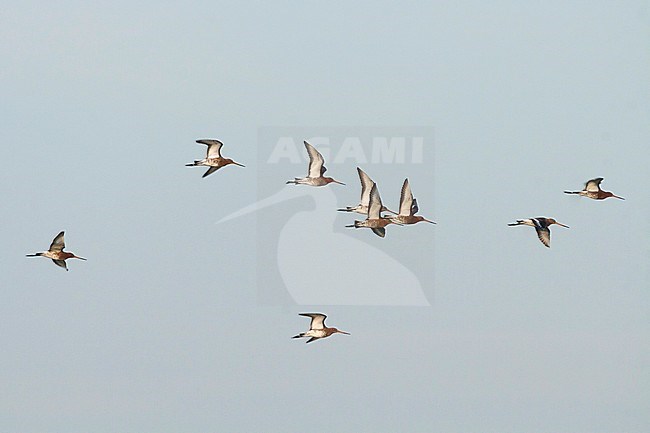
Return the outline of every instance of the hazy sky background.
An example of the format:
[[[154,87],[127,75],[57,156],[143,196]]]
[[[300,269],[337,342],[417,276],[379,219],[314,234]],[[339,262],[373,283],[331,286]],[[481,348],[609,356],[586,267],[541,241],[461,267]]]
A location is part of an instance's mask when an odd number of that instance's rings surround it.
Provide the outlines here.
[[[432,5],[398,2],[5,2],[0,13],[1,146],[2,250],[0,254],[0,432],[288,432],[308,430],[335,432],[646,432],[650,430],[650,249],[648,175],[650,127],[650,19],[648,2],[547,2],[538,6],[513,2],[442,2]],[[217,220],[258,200],[259,128],[266,127],[427,126],[435,129],[435,161],[428,176],[411,180],[423,213],[439,223],[390,230],[384,248],[412,243],[436,277],[427,290],[431,307],[267,305],[258,301],[255,217],[215,225]],[[203,169],[182,166],[205,153],[197,138],[219,138],[226,143],[223,153],[248,167],[228,167],[202,180]],[[302,311],[324,311],[330,324],[352,333],[307,345],[290,337],[307,328]],[[66,230],[67,248],[89,261],[69,261],[70,273],[28,253],[45,250],[59,230]],[[552,249],[543,248],[530,227],[506,227],[517,218],[552,216],[572,228],[553,227]],[[598,202],[562,194],[597,176],[606,178],[602,187],[628,199]],[[353,205],[359,191],[353,162],[328,168],[349,184],[337,192],[338,206]],[[392,201],[404,176],[401,171],[385,188]],[[358,230],[347,235],[377,243],[370,232]],[[277,175],[282,181],[304,173],[302,168]],[[391,166],[373,168],[378,177],[390,176]]]

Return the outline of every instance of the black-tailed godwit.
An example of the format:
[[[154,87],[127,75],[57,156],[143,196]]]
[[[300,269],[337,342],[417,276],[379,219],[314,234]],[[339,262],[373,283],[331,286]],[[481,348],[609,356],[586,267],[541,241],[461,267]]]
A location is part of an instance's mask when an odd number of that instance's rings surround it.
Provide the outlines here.
[[[285,183],[290,184],[300,184],[314,186],[323,186],[332,183],[337,183],[342,185],[346,185],[344,183],[337,181],[330,177],[323,176],[327,169],[324,165],[324,158],[315,148],[306,141],[303,142],[307,150],[309,157],[308,175],[303,178],[296,178]]]
[[[218,140],[206,139],[203,139],[195,141],[198,143],[208,145],[206,158],[200,160],[196,160],[192,163],[186,164],[186,166],[206,166],[211,167],[203,174],[202,179],[223,167],[230,164],[234,164],[243,167],[243,165],[228,158],[223,158],[221,155],[222,142]]]
[[[566,228],[570,228],[569,227],[556,221],[556,220],[552,218],[541,217],[532,218],[521,220],[517,220],[517,222],[508,224],[508,226],[526,225],[534,227],[538,235],[539,239],[545,246],[550,248],[550,225],[555,224],[559,225]]]
[[[390,218],[393,222],[404,225],[416,224],[421,221],[436,224],[436,223],[421,216],[415,215],[419,209],[417,204],[417,200],[413,197],[410,187],[408,179],[405,179],[401,190],[399,214]]]
[[[381,215],[381,211],[383,207],[376,183],[372,185],[370,196],[369,209],[367,219],[362,221],[355,220],[354,224],[345,226],[347,227],[360,228],[369,228],[377,235],[383,238],[386,234],[385,227],[391,223],[401,225],[399,222],[392,221],[392,220]]]
[[[605,179],[603,178],[597,178],[589,180],[585,184],[585,188],[581,191],[564,191],[565,194],[575,194],[596,200],[602,200],[607,198],[612,197],[623,200],[625,199],[612,193],[607,191],[603,191],[600,187],[600,183]]]
[[[65,247],[64,236],[64,231],[61,231],[54,239],[51,244],[48,251],[44,252],[40,252],[33,254],[27,255],[27,257],[35,257],[40,256],[52,259],[53,262],[58,266],[63,268],[68,271],[67,265],[65,261],[70,258],[74,258],[82,260],[86,260],[85,258],[79,257],[72,253],[63,251]]]
[[[349,212],[355,212],[363,215],[367,215],[369,206],[370,198],[370,194],[372,187],[375,183],[363,170],[357,167],[357,169],[361,184],[361,194],[360,203],[355,207],[348,207],[337,209],[338,211]],[[394,214],[396,213],[382,205],[382,212],[389,212]]]
[[[338,333],[350,335],[348,332],[341,331],[336,328],[330,328],[325,326],[326,315],[319,313],[301,313],[298,315],[312,318],[311,319],[310,328],[307,332],[301,333],[291,338],[311,337],[305,343],[309,343],[318,339],[325,338],[333,334]]]

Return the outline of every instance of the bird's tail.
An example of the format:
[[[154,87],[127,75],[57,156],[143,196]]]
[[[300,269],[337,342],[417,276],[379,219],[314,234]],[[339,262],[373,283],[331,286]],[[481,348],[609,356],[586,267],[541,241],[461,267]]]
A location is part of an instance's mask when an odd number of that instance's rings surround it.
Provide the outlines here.
[[[513,223],[509,223],[508,226],[515,226],[523,224],[525,222],[522,220],[517,220],[517,222]]]
[[[361,224],[363,222],[356,220],[355,219],[354,224],[348,225],[344,226],[346,227],[351,228],[357,228],[362,227]]]
[[[351,212],[355,209],[353,208],[348,206],[348,207],[337,209],[337,211],[347,212]]]
[[[297,186],[298,182],[298,178],[293,179],[295,180],[290,180],[285,183],[287,184],[296,184]]]
[[[195,166],[199,165],[198,163],[200,162],[196,160],[192,163],[185,164],[185,166]]]
[[[304,337],[304,333],[301,333],[297,335],[292,337],[293,338],[291,339],[300,338]]]
[[[32,257],[43,256],[43,253],[36,253],[34,254],[29,254],[25,256],[27,257]]]
[[[565,194],[578,194],[581,192],[579,191],[564,191]]]

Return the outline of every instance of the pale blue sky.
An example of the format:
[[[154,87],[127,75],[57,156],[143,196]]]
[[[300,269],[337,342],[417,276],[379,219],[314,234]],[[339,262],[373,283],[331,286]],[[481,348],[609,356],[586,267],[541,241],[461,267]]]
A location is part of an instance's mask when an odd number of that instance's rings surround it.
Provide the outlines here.
[[[647,432],[650,428],[650,283],[650,198],[647,192],[650,130],[650,19],[648,2],[547,2],[541,6],[511,2],[440,2],[433,4],[394,2],[18,2],[4,3],[0,17],[2,147],[0,192],[3,203],[0,322],[0,432],[288,432],[308,430],[335,432]],[[439,223],[392,229],[383,241],[364,230],[344,231],[350,216],[336,215],[334,232],[393,252],[411,248],[422,253],[415,266],[433,273],[423,284],[431,307],[295,305],[283,298],[277,306],[259,301],[261,264],[258,254],[259,217],[249,216],[216,225],[218,220],[264,197],[259,186],[304,174],[305,166],[264,166],[269,144],[258,140],[264,126],[322,130],[361,126],[393,128],[424,126],[435,130],[434,160],[429,171],[388,165],[368,167],[393,206],[403,178],[409,176],[423,213]],[[219,138],[225,142],[224,154],[247,166],[225,168],[203,180],[202,169],[182,166],[204,154],[197,138]],[[306,329],[303,310],[328,313],[328,324],[352,333],[307,345],[289,337]],[[69,261],[70,273],[28,253],[44,250],[59,231],[65,229],[68,248],[89,261]],[[553,227],[552,249],[543,248],[529,227],[506,227],[514,219],[541,216],[555,217],[572,228]],[[338,206],[356,204],[358,188],[354,161],[328,166],[330,175],[349,184],[334,191]],[[605,177],[603,187],[628,199],[598,202],[562,194],[597,176]],[[309,199],[295,199],[306,209],[320,197],[312,191]],[[358,282],[364,271],[349,272],[350,282]],[[341,272],[325,261],[324,273]]]

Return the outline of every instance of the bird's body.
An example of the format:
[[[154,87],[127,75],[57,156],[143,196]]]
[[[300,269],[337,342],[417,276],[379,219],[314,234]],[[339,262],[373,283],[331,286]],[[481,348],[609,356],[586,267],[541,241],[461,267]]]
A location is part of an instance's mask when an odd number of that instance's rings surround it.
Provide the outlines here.
[[[86,260],[85,258],[79,257],[72,253],[63,251],[65,247],[64,236],[64,231],[61,231],[54,239],[51,244],[48,251],[44,252],[40,252],[33,254],[25,255],[28,257],[43,257],[50,258],[58,266],[63,268],[68,271],[67,265],[65,261],[70,258],[74,258],[82,260]]]
[[[575,194],[592,199],[597,200],[602,200],[607,198],[612,197],[623,200],[625,199],[612,193],[607,191],[603,191],[600,187],[600,183],[605,179],[603,178],[596,178],[590,180],[586,182],[583,190],[579,191],[564,191],[565,194]]]
[[[211,167],[204,173],[203,178],[211,174],[224,166],[232,164],[244,167],[243,165],[228,158],[223,158],[221,155],[221,150],[223,143],[218,140],[204,139],[195,141],[200,144],[208,145],[206,158],[200,160],[196,160],[192,163],[186,164],[186,166],[206,166]]]
[[[313,186],[323,186],[332,183],[337,183],[342,185],[346,185],[344,183],[337,181],[330,177],[322,176],[328,170],[324,165],[324,159],[320,153],[310,144],[304,140],[304,144],[309,156],[310,162],[309,160],[308,174],[306,177],[300,178],[295,178],[286,182],[288,184],[299,184]]]
[[[381,216],[381,210],[383,207],[379,193],[376,184],[373,184],[370,193],[369,207],[367,219],[362,221],[355,220],[353,224],[345,227],[364,228],[370,228],[377,235],[381,237],[385,237],[385,227],[390,224],[396,224],[401,225],[400,223],[392,220],[392,219]]]
[[[333,334],[340,333],[350,335],[348,332],[341,331],[336,328],[330,328],[325,326],[324,322],[327,316],[320,313],[300,313],[299,315],[311,318],[310,328],[307,332],[301,333],[291,338],[298,338],[309,337],[306,343],[309,343],[318,339],[328,337]]]
[[[419,209],[417,204],[417,200],[413,197],[410,187],[408,179],[405,179],[401,190],[399,214],[389,219],[397,224],[406,225],[415,224],[422,221],[434,224],[436,223],[421,216],[415,215]]]
[[[368,215],[369,209],[370,198],[370,194],[372,187],[375,183],[363,170],[357,167],[357,169],[361,184],[361,195],[360,202],[357,206],[353,207],[348,206],[348,207],[337,209],[338,211],[349,212],[355,212],[364,215]],[[389,212],[395,214],[394,212],[384,206],[382,206],[381,212]]]
[[[510,226],[525,225],[534,227],[537,233],[539,239],[545,246],[550,248],[550,232],[549,225],[556,224],[568,228],[569,227],[556,221],[554,218],[539,217],[520,220],[518,220],[514,223],[507,224]]]

